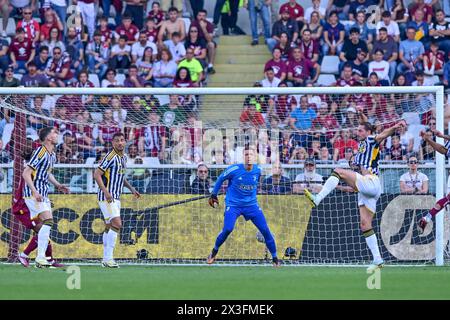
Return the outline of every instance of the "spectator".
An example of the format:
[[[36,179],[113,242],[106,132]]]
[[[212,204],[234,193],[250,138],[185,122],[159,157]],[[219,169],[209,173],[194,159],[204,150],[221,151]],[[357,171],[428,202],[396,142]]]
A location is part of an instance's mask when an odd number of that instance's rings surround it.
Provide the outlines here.
[[[315,83],[320,75],[320,68],[319,64],[303,58],[303,55],[300,48],[293,48],[293,59],[289,61],[288,66],[288,80],[292,82],[294,87],[304,86],[308,83]],[[314,75],[313,72],[313,68],[314,70]]]
[[[284,61],[286,61],[290,59],[292,54],[292,49],[287,33],[284,32],[280,34],[280,39],[279,43],[277,43],[274,49],[279,49],[281,52],[281,59]]]
[[[103,120],[99,125],[99,134],[98,138],[101,145],[105,145],[106,143],[110,143],[112,142],[112,138],[115,133],[120,131],[119,126],[118,128],[118,123],[113,120],[113,114],[111,109],[109,108],[108,108],[104,110],[103,115]]]
[[[179,63],[181,60],[185,58],[186,52],[185,45],[180,40],[180,35],[178,32],[174,32],[173,34],[172,32],[172,39],[170,40],[166,40],[164,43],[166,47],[170,50],[172,57],[175,63]]]
[[[229,33],[236,35],[244,35],[246,34],[237,24],[239,8],[243,6],[243,1],[235,0],[227,0],[223,1],[223,5],[221,9],[221,24],[223,32],[223,35],[229,35]],[[216,6],[218,2],[217,1]]]
[[[389,86],[390,82],[389,75],[389,70],[390,66],[388,62],[385,60],[383,60],[383,57],[384,53],[381,49],[377,49],[374,54],[374,60],[369,63],[369,73],[375,72],[378,76],[379,82],[380,80],[381,85],[385,86]]]
[[[60,39],[61,39],[60,31],[55,27],[50,30],[50,34],[49,39],[43,41],[41,44],[48,47],[49,49],[49,53],[52,53],[54,48],[58,47],[59,48],[64,52],[66,52],[66,48],[64,44]]]
[[[279,12],[281,14],[286,11],[289,11],[290,17],[292,19],[296,21],[298,25],[298,30],[302,30],[304,23],[304,10],[302,6],[295,1],[297,0],[288,0],[288,2],[282,5],[281,6]]]
[[[310,22],[304,25],[302,31],[306,30],[304,29],[309,29],[311,32],[311,39],[316,42],[320,44],[322,37],[323,31],[323,27],[321,23],[320,13],[313,11],[311,14]]]
[[[14,70],[12,67],[8,67],[5,71],[5,73],[4,77],[0,82],[0,87],[17,87],[20,85],[20,81],[16,78],[14,76]]]
[[[372,1],[368,0],[355,0],[351,2],[350,1],[349,12],[349,19],[353,21],[356,20],[357,12],[363,12],[366,14],[368,13],[368,9],[371,4],[372,6]]]
[[[265,122],[264,118],[261,113],[261,112],[256,109],[256,105],[252,103],[249,103],[247,107],[243,110],[240,116],[240,124],[245,127],[263,127],[265,126]]]
[[[3,75],[6,69],[9,65],[9,42],[3,38],[0,38],[0,70],[2,71]]]
[[[433,11],[432,7],[425,3],[424,0],[414,0],[412,5],[410,6],[409,15],[410,17],[414,17],[417,11],[420,10],[423,12],[422,21],[428,24],[430,24],[433,16]]]
[[[445,13],[441,10],[437,10],[435,14],[435,21],[430,24],[429,30],[429,34],[432,40],[433,41],[439,43],[439,49],[445,52],[450,52],[450,22],[445,20]]]
[[[344,159],[345,157],[345,150],[349,148],[350,148],[355,152],[357,151],[358,147],[358,142],[355,140],[351,138],[351,134],[350,130],[342,130],[339,137],[336,139],[333,145],[334,152],[333,155],[333,159],[334,161],[338,161],[340,159]]]
[[[360,39],[366,42],[369,52],[372,47],[374,36],[374,30],[368,27],[369,23],[366,19],[366,15],[363,11],[359,11],[356,16],[356,20],[354,24],[353,25],[349,25],[348,24],[349,28],[348,30],[346,26],[346,32],[351,30],[355,28],[359,30],[360,36],[359,34]]]
[[[350,1],[348,0],[329,0],[328,3],[326,13],[327,11],[327,15],[331,15],[332,12],[334,12],[338,15],[339,19],[346,20],[348,20],[349,6]]]
[[[347,63],[345,63],[343,69],[341,73],[342,76],[338,79],[335,85],[339,87],[351,87],[355,86],[357,82],[356,78],[352,76],[353,72],[353,70],[351,64]]]
[[[425,78],[425,75],[423,71],[422,70],[418,70],[417,72],[416,70],[415,76],[416,80],[411,83],[412,86],[430,86],[434,85],[434,84],[431,79],[427,78]],[[422,95],[416,95],[416,99],[421,96]]]
[[[138,69],[138,75],[143,78],[144,78],[145,83],[152,83],[153,71],[153,50],[151,47],[147,47],[144,51],[143,56],[137,61],[136,65]]]
[[[78,150],[75,137],[73,135],[70,131],[66,131],[63,135],[63,142],[56,147],[56,153],[57,159],[59,163],[68,163],[75,164],[83,162],[82,155]]]
[[[399,58],[401,62],[397,67],[397,73],[402,74],[409,72],[415,72],[416,69],[421,70],[423,69],[422,63],[424,51],[424,45],[419,41],[415,40],[416,33],[416,29],[412,27],[408,27],[406,32],[407,36],[406,40],[401,41],[399,51]]]
[[[37,72],[36,64],[32,61],[28,63],[27,68],[27,74],[26,74],[21,78],[21,82],[19,83],[23,86],[28,87],[47,87],[49,86],[49,82],[46,76]]]
[[[11,64],[15,70],[22,73],[26,73],[26,66],[28,62],[33,61],[35,54],[35,47],[31,39],[25,39],[25,32],[23,28],[16,29],[16,37],[12,42],[9,48],[10,54]]]
[[[125,37],[125,40],[126,44],[130,46],[134,44],[134,42],[138,41],[139,34],[139,30],[133,23],[132,25],[132,20],[131,16],[128,15],[124,15],[122,19],[122,24],[116,27],[115,34],[116,41],[120,41],[121,37]]]
[[[320,162],[325,163],[332,162],[333,158],[329,151],[328,147],[324,146],[322,146],[320,150],[320,154],[319,159]]]
[[[102,79],[107,71],[108,67],[109,52],[109,48],[101,41],[101,33],[98,29],[94,33],[94,37],[92,41],[87,45],[86,50],[89,72],[94,73],[98,75],[99,79]],[[116,65],[113,67],[122,66],[123,59],[119,62],[119,57],[124,57],[120,55],[120,51],[118,51],[116,61]],[[70,33],[70,27],[69,30]],[[125,42],[125,40],[122,41]]]
[[[317,12],[319,14],[319,18],[322,19],[324,19],[326,15],[326,7],[321,6],[321,0],[312,0],[312,6],[307,8],[305,11],[305,13],[304,18],[306,23],[310,23],[311,22],[310,19],[313,12]]]
[[[151,174],[149,170],[142,167],[144,163],[142,158],[138,157],[136,157],[134,163],[136,165],[140,165],[141,167],[136,168],[132,169],[129,173],[128,179],[135,189],[140,193],[145,193],[146,178],[150,178]]]
[[[167,142],[167,138],[166,127],[160,124],[160,117],[158,114],[156,109],[152,109],[148,115],[148,124],[142,128],[140,133],[139,138],[138,146],[139,154],[144,157],[156,157],[160,159],[160,160],[164,159],[164,154],[166,147]]]
[[[186,112],[182,108],[177,95],[170,95],[170,100],[169,104],[164,105],[157,109],[157,113],[161,118],[164,125],[169,128],[182,124],[186,122]]]
[[[326,134],[328,138],[332,138],[334,135],[334,131],[339,128],[339,124],[335,116],[332,112],[328,110],[328,106],[326,102],[321,102],[318,108],[317,107],[318,112],[318,116],[314,119],[313,123],[313,127],[317,126],[321,128],[321,130],[325,131]]]
[[[372,52],[372,57],[378,49],[383,52],[383,59],[389,63],[389,79],[391,83],[393,83],[397,66],[398,52],[398,46],[392,37],[388,36],[387,28],[381,27],[378,31],[378,39],[375,41]]]
[[[404,34],[406,26],[407,21],[408,22],[409,18],[409,14],[404,4],[404,0],[394,0],[395,5],[394,5],[390,7],[389,8],[392,13],[392,19],[399,25],[400,35],[401,38],[404,38]]]
[[[194,50],[191,48],[187,48],[186,53],[186,58],[181,61],[178,65],[178,69],[182,67],[186,67],[189,71],[190,73],[191,79],[197,87],[198,86],[199,86],[201,81],[202,81],[204,76],[203,73],[203,68],[200,62],[195,58],[194,57]]]
[[[281,166],[279,162],[272,164],[272,174],[264,178],[261,185],[262,193],[271,195],[282,194],[290,194],[292,191],[292,186],[290,178],[283,175],[283,170]]]
[[[94,88],[95,86],[89,79],[89,75],[87,71],[81,71],[78,76],[78,80],[74,85],[74,87],[81,88]],[[92,95],[81,95],[81,101],[83,108],[84,109],[88,109],[89,111],[92,107],[93,102],[94,104],[94,96]]]
[[[289,8],[285,7],[284,11],[280,11],[281,19],[275,22],[272,27],[272,37],[267,40],[267,44],[270,51],[272,52],[278,42],[280,42],[280,37],[283,32],[288,35],[288,41],[291,43],[295,43],[298,37],[298,25],[295,20],[290,17],[290,12]]]
[[[429,28],[428,23],[422,18],[424,18],[424,14],[423,10],[419,9],[417,11],[416,9],[414,16],[413,16],[411,21],[407,23],[407,28],[411,27],[415,28],[416,31],[415,40],[421,41],[426,46],[429,41]]]
[[[367,52],[368,50],[367,45],[364,41],[359,39],[360,34],[359,29],[353,27],[350,31],[350,35],[349,39],[345,40],[344,44],[339,55],[340,61],[340,70],[342,70],[344,64],[348,61],[352,61],[356,59],[358,50],[363,50]]]
[[[101,37],[101,42],[104,46],[109,48],[111,44],[113,37],[113,32],[109,27],[108,22],[108,18],[104,16],[103,16],[99,18],[100,25],[94,33],[94,39],[96,33],[100,33]]]
[[[45,74],[45,72],[49,59],[49,50],[47,46],[40,46],[39,51],[39,55],[34,57],[34,62],[36,65],[36,66],[38,73],[43,74]]]
[[[319,58],[319,43],[311,38],[311,30],[309,29],[303,29],[301,39],[298,44],[302,52],[304,57],[314,63],[318,62]]]
[[[271,35],[270,32],[270,2],[266,1],[254,0],[248,0],[248,6],[247,6],[249,13],[250,23],[252,36],[252,40],[251,45],[253,46],[259,44],[258,35],[258,24],[257,17],[259,12],[261,20],[262,20],[265,40],[267,42]]]
[[[87,26],[89,38],[90,40],[94,37],[93,36],[95,29],[95,24],[96,12],[94,4],[95,0],[73,0],[72,3],[77,6],[78,9],[81,14],[83,22]]]
[[[32,15],[32,11],[31,7],[27,6],[22,10],[23,19],[18,22],[17,27],[18,28],[23,28],[25,31],[25,39],[29,39],[33,42],[34,46],[40,39],[40,27],[39,23],[35,20],[33,19]]]
[[[429,188],[429,180],[427,176],[418,170],[418,161],[415,156],[411,156],[408,161],[409,171],[403,174],[400,178],[400,192],[403,194],[428,194]]]
[[[123,108],[122,107],[121,101],[119,97],[115,96],[113,96],[110,100],[111,110],[112,108],[113,117],[114,121],[119,124],[120,127],[123,127],[124,124],[127,120],[127,110]]]
[[[351,159],[353,158],[355,152],[354,151],[352,148],[346,148],[344,152],[344,158],[340,159],[337,160],[338,164],[349,164]]]
[[[130,66],[131,62],[131,47],[127,44],[127,40],[126,36],[122,35],[119,39],[118,43],[113,46],[111,50],[111,55],[109,61],[109,67],[116,70],[119,69],[126,69]]]
[[[390,11],[384,11],[382,14],[382,20],[378,22],[376,28],[377,36],[377,40],[380,40],[380,29],[383,28],[385,29],[388,36],[392,38],[395,42],[400,42],[400,30],[397,22],[392,20]]]
[[[61,32],[63,32],[64,28],[64,27],[63,23],[55,12],[55,11],[49,9],[45,11],[43,24],[40,27],[40,41],[42,42],[45,40],[49,40],[50,38],[50,33],[51,29],[56,28]]]
[[[198,165],[197,169],[197,173],[195,178],[192,182],[190,186],[190,193],[193,194],[209,194],[212,190],[213,183],[212,182],[208,175],[209,171],[207,166],[203,163]]]
[[[309,106],[307,96],[302,96],[300,100],[300,107],[295,109],[291,112],[289,121],[290,127],[294,130],[298,130],[305,131],[311,129],[312,125],[312,122],[317,116],[316,112]]]
[[[77,37],[77,33],[75,27],[69,27],[67,30],[67,37],[65,45],[67,52],[71,59],[72,63],[72,67],[78,74],[84,67],[84,46],[81,40]]]
[[[316,163],[314,158],[306,158],[304,166],[304,173],[298,174],[295,179],[295,184],[293,185],[293,189],[294,193],[303,193],[305,188],[314,193],[317,193],[321,191],[323,182],[323,176],[317,173],[316,172]]]
[[[161,48],[163,45],[163,41],[167,39],[171,39],[172,33],[177,32],[180,34],[180,41],[184,41],[186,34],[185,25],[182,19],[178,17],[178,9],[174,7],[171,7],[168,12],[169,19],[162,22],[159,30],[158,37],[158,44]]]
[[[194,58],[198,60],[201,64],[204,70],[207,65],[206,61],[207,55],[207,44],[205,40],[201,38],[199,38],[198,33],[199,31],[197,27],[193,26],[189,27],[189,32],[186,38],[185,42],[185,46],[186,50],[191,49],[194,51]]]
[[[138,74],[138,69],[136,65],[131,65],[129,68],[129,72],[127,77],[124,82],[124,87],[135,87],[139,88],[140,87],[144,87],[145,82],[144,78],[140,77]]]
[[[281,60],[281,50],[278,48],[274,48],[273,52],[272,53],[272,59],[267,62],[266,62],[265,66],[264,71],[265,72],[271,68],[274,72],[274,76],[280,79],[280,81],[284,81],[286,79],[287,71],[287,67],[285,62]]]
[[[65,87],[73,78],[73,74],[70,69],[71,63],[70,57],[65,53],[63,54],[61,49],[58,47],[53,48],[53,57],[49,61],[45,73],[49,79],[49,83],[51,87]]]
[[[144,8],[144,3],[146,7],[146,2],[137,1],[133,0],[125,0],[125,7],[124,16],[128,15],[133,18],[133,22],[136,27],[140,30],[142,29],[144,25],[143,21],[146,8]]]
[[[288,164],[295,164],[304,163],[307,158],[308,158],[308,154],[305,148],[300,146],[301,145],[297,145],[293,150],[290,159],[288,160]],[[284,149],[283,151],[282,155],[284,153]]]
[[[357,82],[363,83],[367,80],[368,76],[368,67],[365,61],[368,53],[363,50],[361,50],[357,52],[357,54],[356,59],[350,62],[351,64],[353,77],[354,77]],[[345,66],[344,64],[344,68],[345,70]]]
[[[339,22],[337,12],[331,12],[329,16],[328,21],[325,25],[323,34],[324,42],[322,49],[323,56],[330,54],[331,55],[339,55],[341,51],[344,44],[345,34],[345,27]]]
[[[406,149],[400,142],[400,138],[398,135],[394,135],[391,139],[391,147],[389,148],[385,157],[385,160],[398,161],[406,161],[406,153],[407,153]]]
[[[434,162],[435,158],[435,151],[431,145],[424,139],[423,138],[419,151],[419,160],[422,161],[430,162]],[[425,134],[431,139],[435,141],[435,137],[433,135],[432,131],[429,129],[427,129]]]
[[[157,43],[158,31],[158,30],[155,23],[152,19],[148,18],[146,20],[146,27],[140,32],[144,32],[147,34],[148,40],[156,44]]]
[[[432,76],[437,72],[442,71],[445,60],[445,54],[443,51],[439,50],[439,46],[437,42],[432,42],[430,46],[430,49],[426,51],[423,57],[423,59],[424,73],[427,75]]]
[[[148,17],[147,17],[146,21],[152,21],[154,24],[155,28],[159,29],[163,20],[165,20],[165,14],[163,10],[161,10],[160,4],[157,0],[152,3],[152,7],[151,9],[148,13]]]
[[[140,158],[138,152],[138,147],[137,145],[133,143],[134,144],[129,145],[127,154],[127,161],[126,164],[128,165],[126,166],[135,164],[136,159],[138,159]]]
[[[156,58],[158,52],[156,46],[153,42],[149,41],[146,33],[140,33],[139,36],[139,41],[135,43],[131,46],[131,51],[132,63],[136,63],[138,60],[142,58],[144,54],[144,50],[149,46],[152,50],[153,58]]]
[[[186,67],[182,67],[178,69],[175,79],[173,83],[173,86],[177,88],[183,88],[194,87],[194,84],[191,79],[189,71]]]
[[[159,61],[154,64],[154,70],[153,74],[154,84],[155,87],[172,87],[173,83],[177,70],[177,65],[172,59],[172,55],[168,49],[163,49],[159,51]]]
[[[198,31],[198,37],[205,40],[207,44],[208,65],[207,69],[208,73],[214,74],[215,72],[213,65],[215,60],[217,44],[213,41],[214,33],[214,25],[206,19],[207,11],[201,8],[195,16],[197,18],[191,24],[191,26],[197,27]],[[267,32],[267,38],[271,37],[270,36],[270,29]],[[271,28],[268,23],[267,28]]]
[[[275,73],[273,69],[268,69],[265,73],[266,77],[261,81],[261,85],[264,87],[278,87],[281,82],[281,80],[280,79],[275,77]]]

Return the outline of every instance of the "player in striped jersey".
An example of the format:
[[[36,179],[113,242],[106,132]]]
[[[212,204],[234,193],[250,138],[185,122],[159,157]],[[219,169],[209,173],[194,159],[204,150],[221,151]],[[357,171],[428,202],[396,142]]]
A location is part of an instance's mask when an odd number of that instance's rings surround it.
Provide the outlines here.
[[[450,157],[450,135],[445,135],[439,131],[435,130],[431,130],[433,134],[437,137],[445,139],[445,145],[442,145],[434,141],[432,137],[428,136],[425,131],[421,131],[420,134],[423,140],[432,146],[433,149],[440,153],[445,155],[446,157]],[[435,206],[428,212],[426,216],[421,218],[418,223],[417,227],[420,234],[423,234],[428,223],[431,222],[432,218],[450,203],[450,193],[444,197],[436,202]]]
[[[358,192],[358,204],[360,215],[360,227],[369,248],[373,256],[373,263],[368,267],[368,272],[383,267],[384,261],[381,256],[379,249],[376,235],[372,228],[372,222],[376,212],[376,203],[382,192],[378,174],[379,144],[388,137],[394,134],[397,129],[406,125],[405,121],[400,121],[391,127],[374,136],[375,128],[368,121],[361,108],[358,110],[360,123],[357,132],[359,143],[359,147],[354,160],[352,170],[341,168],[336,168],[325,183],[321,191],[316,195],[311,194],[309,190],[305,189],[305,195],[311,202],[314,207],[318,206],[323,199],[336,188],[341,180]]]
[[[103,234],[103,244],[104,250],[102,266],[112,268],[119,268],[118,264],[113,259],[113,253],[117,237],[122,225],[120,214],[121,205],[120,204],[120,198],[124,184],[138,199],[140,195],[125,178],[125,174],[126,156],[124,155],[125,143],[126,145],[124,134],[120,132],[113,134],[112,143],[113,149],[105,156],[94,173],[94,178],[99,187],[98,194],[98,198],[99,206],[105,219],[105,230]]]
[[[23,193],[26,205],[30,212],[31,219],[43,223],[38,233],[38,252],[35,261],[36,267],[46,267],[51,266],[51,262],[47,260],[45,254],[49,241],[50,230],[53,225],[53,219],[50,201],[48,197],[48,185],[50,181],[58,190],[69,194],[69,189],[57,181],[51,172],[52,168],[56,161],[56,156],[54,150],[58,140],[58,132],[56,128],[46,127],[39,131],[39,138],[42,145],[33,152],[32,156],[24,170],[22,176],[26,184],[23,189]]]

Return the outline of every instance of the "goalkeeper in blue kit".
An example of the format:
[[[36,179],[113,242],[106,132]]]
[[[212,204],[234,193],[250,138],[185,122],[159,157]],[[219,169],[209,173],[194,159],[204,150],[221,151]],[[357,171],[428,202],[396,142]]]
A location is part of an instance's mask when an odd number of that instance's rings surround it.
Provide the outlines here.
[[[213,249],[207,259],[207,263],[211,264],[214,262],[219,249],[233,230],[237,219],[242,215],[247,221],[251,220],[264,237],[266,245],[272,256],[274,266],[279,266],[280,262],[277,257],[276,245],[272,234],[268,226],[264,215],[257,201],[257,191],[261,174],[261,168],[257,165],[253,164],[254,154],[254,150],[248,147],[244,148],[244,164],[231,165],[220,175],[215,185],[208,203],[214,208],[219,203],[217,195],[224,181],[228,179],[228,186],[225,199],[224,226],[217,238]]]

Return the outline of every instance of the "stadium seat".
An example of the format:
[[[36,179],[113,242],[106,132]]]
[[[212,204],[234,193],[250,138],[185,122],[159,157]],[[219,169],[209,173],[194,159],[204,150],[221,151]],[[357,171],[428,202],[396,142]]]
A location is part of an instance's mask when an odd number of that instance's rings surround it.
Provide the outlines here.
[[[337,81],[334,75],[332,74],[320,74],[317,81],[317,84],[321,86],[329,86]]]
[[[191,22],[192,21],[188,18],[183,18],[185,25],[186,34],[188,32]]]
[[[22,79],[23,75],[24,74],[19,73],[15,73],[14,76],[16,78],[20,81]]]
[[[97,74],[93,73],[91,73],[88,78],[90,82],[91,81],[94,85],[94,86],[98,88],[99,86],[100,88],[100,82]]]
[[[439,76],[435,75],[434,75],[430,77],[425,77],[428,78],[431,82],[432,84],[436,84],[440,82]]]
[[[6,29],[6,32],[8,36],[15,36],[16,30],[16,24],[14,18],[9,18],[8,21]],[[0,25],[2,26],[3,24],[3,18],[0,18]],[[2,31],[4,30],[0,27]]]
[[[338,75],[339,73],[339,65],[340,61],[338,56],[334,56],[328,55],[324,57],[321,66],[321,73],[328,74],[333,74]]]
[[[108,20],[108,25],[112,25],[116,26],[116,23],[114,18],[113,17],[109,17]]]
[[[126,77],[125,75],[121,73],[117,73],[116,78],[116,79],[120,85],[123,85],[124,81]]]
[[[155,97],[159,100],[160,104],[161,105],[168,104],[170,101],[170,99],[168,95],[155,95]]]

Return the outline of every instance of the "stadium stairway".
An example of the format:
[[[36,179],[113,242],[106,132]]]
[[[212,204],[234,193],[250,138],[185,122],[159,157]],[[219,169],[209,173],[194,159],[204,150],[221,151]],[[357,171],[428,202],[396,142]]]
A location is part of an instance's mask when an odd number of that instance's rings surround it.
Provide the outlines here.
[[[267,47],[264,43],[264,38],[260,38],[258,46],[251,46],[251,36],[221,36],[218,40],[218,45],[215,64],[216,73],[209,76],[208,83],[208,87],[252,87],[255,82],[263,79],[263,71],[264,65],[271,57]],[[219,123],[223,126],[230,127],[235,127],[239,125],[239,118],[245,97],[243,96],[204,96],[202,105],[201,118],[207,124]]]

